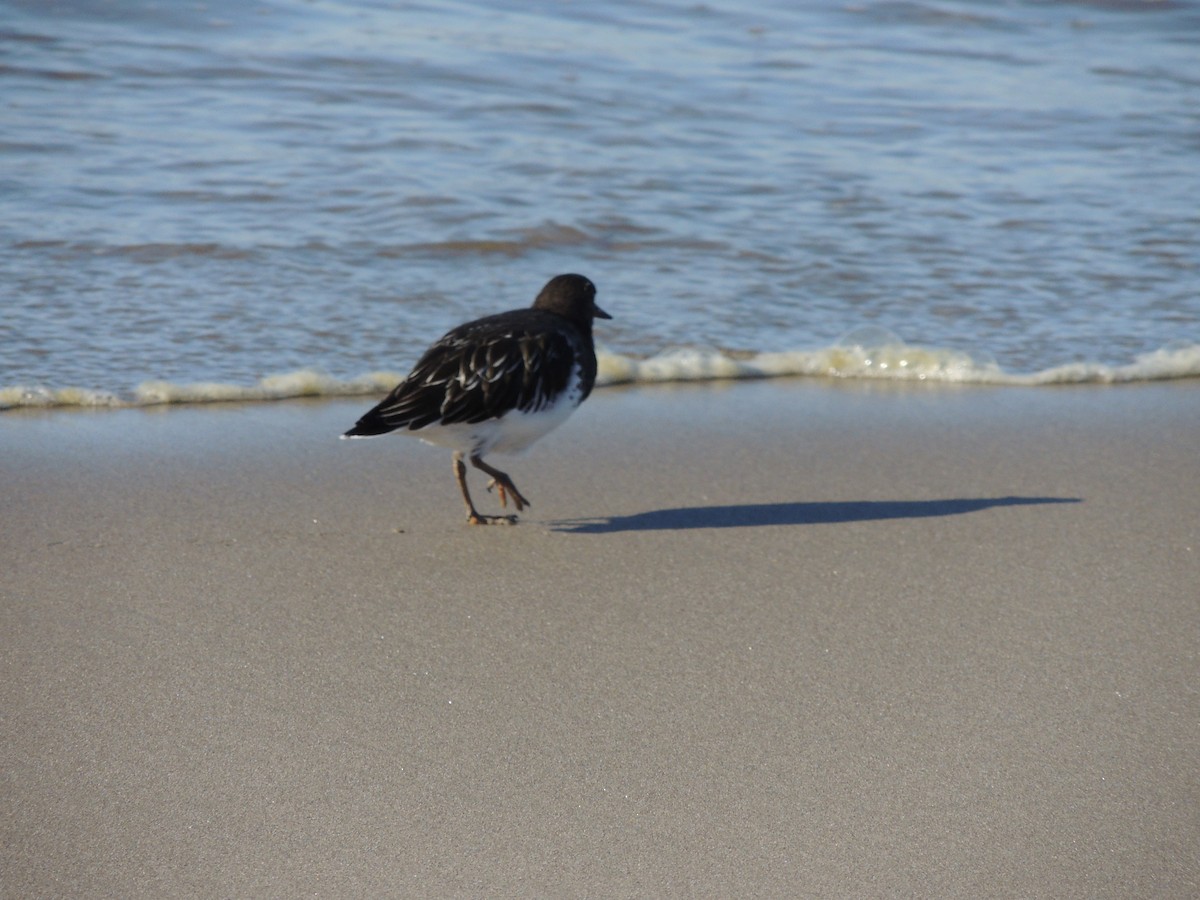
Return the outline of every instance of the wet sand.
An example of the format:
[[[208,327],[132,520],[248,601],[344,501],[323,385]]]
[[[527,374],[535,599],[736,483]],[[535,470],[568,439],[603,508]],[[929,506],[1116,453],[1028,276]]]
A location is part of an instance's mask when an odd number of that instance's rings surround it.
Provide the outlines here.
[[[534,504],[517,527],[466,527],[447,452],[407,440],[336,441],[370,402],[325,401],[88,413],[16,412],[0,416],[0,658],[3,668],[3,893],[7,896],[865,896],[1178,897],[1200,891],[1200,665],[1200,383],[1008,390],[799,380],[598,391],[571,421],[520,459],[495,458]],[[495,503],[473,479],[481,509]]]

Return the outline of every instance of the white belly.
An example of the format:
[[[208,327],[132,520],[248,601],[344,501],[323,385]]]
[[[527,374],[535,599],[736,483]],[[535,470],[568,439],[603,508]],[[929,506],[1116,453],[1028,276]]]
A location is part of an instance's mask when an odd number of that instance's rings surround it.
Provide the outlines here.
[[[565,421],[581,402],[579,372],[576,371],[567,389],[557,397],[557,401],[536,412],[526,413],[514,409],[500,418],[473,424],[459,423],[447,425],[432,425],[413,433],[425,442],[461,451],[468,454],[484,455],[490,452],[505,454],[520,453]]]

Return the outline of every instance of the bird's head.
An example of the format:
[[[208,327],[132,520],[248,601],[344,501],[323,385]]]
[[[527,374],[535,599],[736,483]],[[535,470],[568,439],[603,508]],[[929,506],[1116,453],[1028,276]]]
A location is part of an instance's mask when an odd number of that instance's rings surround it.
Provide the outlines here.
[[[596,305],[595,299],[597,291],[594,284],[586,277],[576,274],[561,274],[551,279],[543,288],[534,301],[533,308],[554,312],[589,328],[594,319],[612,319],[609,314]]]

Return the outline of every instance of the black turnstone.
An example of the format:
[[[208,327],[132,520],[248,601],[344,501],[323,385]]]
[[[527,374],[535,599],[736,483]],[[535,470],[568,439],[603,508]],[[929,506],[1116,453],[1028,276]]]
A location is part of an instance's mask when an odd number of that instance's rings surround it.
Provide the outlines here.
[[[402,429],[429,443],[452,448],[455,476],[467,506],[468,523],[516,522],[516,515],[484,516],[476,511],[468,490],[464,457],[491,477],[487,490],[496,489],[501,504],[505,509],[510,495],[518,512],[530,505],[507,474],[483,462],[485,453],[519,453],[564,421],[592,391],[597,371],[592,330],[594,318],[612,318],[595,304],[596,288],[590,280],[578,274],[563,274],[550,279],[530,307],[489,316],[453,328],[425,352],[409,375],[383,400],[361,418],[342,438],[371,437]]]

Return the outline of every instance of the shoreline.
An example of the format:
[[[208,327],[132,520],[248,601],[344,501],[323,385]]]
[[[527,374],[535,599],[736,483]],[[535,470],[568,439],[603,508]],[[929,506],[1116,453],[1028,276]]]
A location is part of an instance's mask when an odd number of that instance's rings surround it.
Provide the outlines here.
[[[466,527],[447,452],[404,438],[338,442],[370,398],[75,412],[16,410],[0,415],[0,584],[5,716],[5,885],[15,895],[559,894],[1181,896],[1200,885],[1195,685],[1200,628],[1200,385],[1193,381],[1058,390],[801,379],[605,388],[524,457],[495,459],[533,502],[517,527]],[[496,501],[471,480],[481,512]]]
[[[1001,369],[987,352],[908,344],[890,332],[868,329],[861,337],[882,342],[874,345],[841,342],[821,348],[755,352],[702,348],[669,349],[646,357],[599,350],[597,388],[674,384],[703,386],[748,380],[809,378],[823,384],[864,381],[918,385],[967,385],[1035,388],[1039,387],[1137,384],[1200,380],[1200,343],[1174,342],[1121,363],[1092,361],[1054,364],[1033,371],[1018,372]],[[24,409],[123,409],[215,403],[268,402],[314,398],[354,398],[387,393],[408,371],[371,371],[349,379],[306,368],[261,377],[255,385],[216,381],[184,382],[150,379],[125,392],[95,388],[0,384],[0,413]]]

